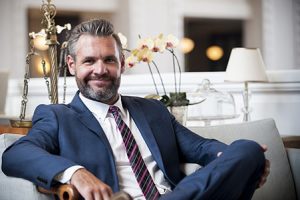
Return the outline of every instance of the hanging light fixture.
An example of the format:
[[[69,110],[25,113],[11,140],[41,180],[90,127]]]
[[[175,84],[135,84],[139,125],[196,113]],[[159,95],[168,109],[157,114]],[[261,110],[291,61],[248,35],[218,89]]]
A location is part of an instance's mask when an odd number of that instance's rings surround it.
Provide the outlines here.
[[[215,45],[208,47],[206,51],[206,55],[210,60],[215,61],[219,60],[223,57],[224,53],[223,49],[219,46],[218,45]]]
[[[186,54],[192,51],[193,50],[195,45],[193,40],[189,38],[185,37],[181,39],[180,44],[180,50],[185,54]]]

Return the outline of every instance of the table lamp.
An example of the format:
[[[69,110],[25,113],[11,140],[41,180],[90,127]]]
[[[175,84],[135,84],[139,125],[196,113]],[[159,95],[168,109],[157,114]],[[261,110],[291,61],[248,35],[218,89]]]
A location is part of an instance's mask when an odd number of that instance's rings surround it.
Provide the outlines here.
[[[268,80],[265,70],[265,66],[259,48],[233,48],[231,52],[226,71],[225,76],[225,81],[235,82],[239,82],[244,83],[244,89],[243,93],[244,107],[242,111],[244,115],[243,121],[250,121],[250,113],[251,111],[249,107],[249,99],[248,82],[267,82]]]

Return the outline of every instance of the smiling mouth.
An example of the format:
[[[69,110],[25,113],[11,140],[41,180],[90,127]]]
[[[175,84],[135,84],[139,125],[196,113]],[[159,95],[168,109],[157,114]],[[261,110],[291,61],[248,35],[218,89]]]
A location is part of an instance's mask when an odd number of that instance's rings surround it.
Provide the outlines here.
[[[111,80],[107,79],[94,79],[87,81],[93,85],[100,86],[100,87],[104,85],[109,85],[107,84],[111,83]]]

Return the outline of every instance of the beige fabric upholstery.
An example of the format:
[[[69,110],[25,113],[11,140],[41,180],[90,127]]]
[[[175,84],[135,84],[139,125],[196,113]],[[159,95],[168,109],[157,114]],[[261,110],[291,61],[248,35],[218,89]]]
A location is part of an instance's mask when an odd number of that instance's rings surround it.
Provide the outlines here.
[[[7,176],[3,174],[2,169],[0,172],[0,199],[3,200],[47,200],[54,199],[49,196],[37,192],[36,187],[34,184],[26,180],[18,178],[11,177],[7,177]],[[1,158],[2,158],[2,154],[5,149],[11,144],[23,135],[13,134],[1,134],[0,137],[0,152]],[[0,167],[2,163],[2,159],[1,159],[0,160]]]
[[[196,127],[190,128],[194,131],[200,134],[201,136],[209,138],[214,138],[229,144],[233,141],[239,139],[250,139],[256,141],[261,144],[268,144],[268,150],[266,156],[271,162],[271,171],[266,184],[261,188],[256,191],[253,198],[255,200],[281,200],[285,199],[292,200],[297,199],[295,190],[294,181],[285,149],[281,138],[276,127],[274,120],[270,119],[261,120],[245,123],[225,125],[218,126],[204,127]],[[298,164],[298,171],[300,167]]]

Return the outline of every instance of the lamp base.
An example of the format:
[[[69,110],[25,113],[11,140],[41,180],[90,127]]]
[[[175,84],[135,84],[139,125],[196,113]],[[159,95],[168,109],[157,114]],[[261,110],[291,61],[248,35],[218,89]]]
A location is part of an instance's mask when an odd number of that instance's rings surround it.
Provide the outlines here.
[[[242,111],[244,114],[243,121],[246,122],[246,121],[250,121],[250,113],[252,110],[249,106],[249,100],[251,96],[251,94],[248,89],[248,82],[244,82],[244,87],[245,85],[244,89],[243,94],[244,108],[243,106]]]
[[[250,115],[251,109],[247,108],[247,110],[245,106],[243,109],[242,107],[242,111],[244,115],[243,118],[243,120],[244,122],[251,121],[251,119]]]

